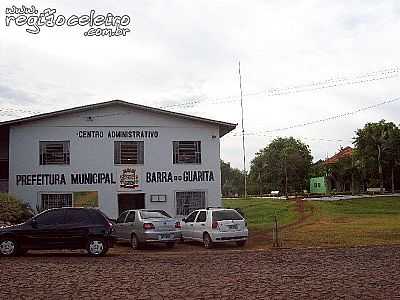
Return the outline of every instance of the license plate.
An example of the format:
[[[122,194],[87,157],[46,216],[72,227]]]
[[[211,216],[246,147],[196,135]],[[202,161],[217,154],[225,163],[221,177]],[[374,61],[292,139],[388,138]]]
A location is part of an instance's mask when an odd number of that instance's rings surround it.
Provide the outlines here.
[[[160,234],[159,237],[160,240],[170,239],[170,234]]]
[[[231,229],[237,229],[238,228],[237,225],[229,225],[227,226]]]

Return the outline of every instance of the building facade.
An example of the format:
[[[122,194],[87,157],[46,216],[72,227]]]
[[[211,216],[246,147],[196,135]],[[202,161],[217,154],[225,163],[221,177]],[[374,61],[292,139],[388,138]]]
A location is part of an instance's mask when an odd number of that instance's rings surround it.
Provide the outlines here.
[[[2,171],[0,188],[7,189],[9,193],[29,203],[32,208],[39,210],[56,207],[71,206],[88,206],[97,207],[113,218],[126,209],[141,208],[162,209],[174,216],[184,216],[194,209],[210,206],[221,206],[220,159],[220,137],[234,129],[236,124],[216,121],[157,109],[117,100],[91,105],[0,123],[0,167],[9,171]]]

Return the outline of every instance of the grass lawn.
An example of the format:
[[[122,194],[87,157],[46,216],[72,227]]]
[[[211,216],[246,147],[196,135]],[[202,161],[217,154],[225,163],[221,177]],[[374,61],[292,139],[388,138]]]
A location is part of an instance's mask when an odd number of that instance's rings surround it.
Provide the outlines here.
[[[376,197],[353,200],[337,201],[332,202],[314,201],[310,202],[314,209],[314,215],[307,220],[304,224],[288,228],[284,233],[285,244],[291,246],[350,246],[371,245],[400,244],[400,197]]]
[[[235,208],[239,208],[243,211],[248,222],[248,226],[250,230],[264,231],[272,229],[275,214],[277,216],[279,224],[283,225],[295,222],[298,218],[295,202],[292,201],[268,199],[252,198],[245,199],[224,199],[223,201],[224,207]]]
[[[312,212],[312,215],[299,224],[294,224],[302,216],[294,201],[276,200],[252,198],[247,200],[241,199],[224,199],[224,207],[241,208],[244,212],[249,224],[249,229],[258,233],[262,231],[266,232],[271,231],[274,213],[278,216],[279,226],[293,224],[283,229],[280,234],[284,247],[326,247],[371,245],[400,244],[400,197],[376,197],[351,200],[335,201],[304,201],[305,214]]]

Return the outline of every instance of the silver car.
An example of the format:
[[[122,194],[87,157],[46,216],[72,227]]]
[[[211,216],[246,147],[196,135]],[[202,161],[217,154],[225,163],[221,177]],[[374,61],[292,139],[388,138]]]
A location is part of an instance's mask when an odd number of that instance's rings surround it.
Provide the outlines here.
[[[180,222],[169,215],[165,211],[161,210],[140,209],[138,210],[129,210],[122,213],[117,220],[114,227],[117,240],[130,242],[133,249],[139,249],[147,243],[164,243],[170,248],[174,247],[176,241],[181,240],[181,227]]]

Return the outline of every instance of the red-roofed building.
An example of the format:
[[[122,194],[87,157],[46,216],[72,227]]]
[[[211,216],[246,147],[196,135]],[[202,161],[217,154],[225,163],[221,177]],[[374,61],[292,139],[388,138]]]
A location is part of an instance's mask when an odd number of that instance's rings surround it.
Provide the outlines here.
[[[348,146],[344,148],[343,148],[337,153],[331,157],[326,159],[325,162],[326,165],[334,164],[340,160],[340,159],[349,158],[351,157],[354,149]]]
[[[323,177],[314,177],[310,179],[310,189],[311,193],[344,192],[350,192],[352,187],[352,160],[353,148],[348,146],[344,148],[341,148],[337,153],[323,161],[320,162],[321,166],[324,166],[325,173]]]
[[[335,192],[347,192],[351,191],[352,181],[352,172],[351,170],[352,166],[351,157],[354,149],[348,146],[340,149],[336,154],[331,157],[326,159],[324,163],[326,167],[327,173],[326,180],[328,184],[329,190]]]

